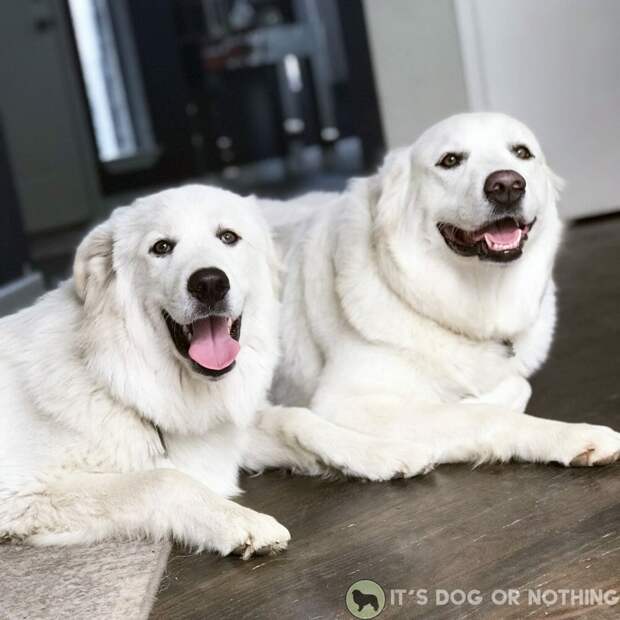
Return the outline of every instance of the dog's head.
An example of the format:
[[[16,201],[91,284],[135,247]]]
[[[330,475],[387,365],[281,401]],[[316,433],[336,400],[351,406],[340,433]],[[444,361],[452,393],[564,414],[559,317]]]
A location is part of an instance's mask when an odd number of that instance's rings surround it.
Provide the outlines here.
[[[132,337],[148,339],[154,334],[178,360],[194,373],[211,378],[222,377],[233,369],[244,341],[244,327],[254,328],[264,320],[261,313],[276,305],[277,265],[269,233],[253,198],[244,198],[220,189],[196,185],[166,191],[138,200],[131,206],[117,209],[108,220],[92,231],[78,248],[74,268],[74,280],[77,293],[93,320],[113,314],[131,327]],[[141,329],[139,322],[148,322],[152,330]]]
[[[549,168],[539,144],[532,132],[523,124],[503,114],[478,113],[453,116],[431,127],[411,147],[398,150],[389,156],[381,172],[381,197],[378,204],[379,223],[395,226],[414,226],[429,247],[457,257],[505,263],[519,259],[539,229],[557,220],[556,201],[562,182]]]

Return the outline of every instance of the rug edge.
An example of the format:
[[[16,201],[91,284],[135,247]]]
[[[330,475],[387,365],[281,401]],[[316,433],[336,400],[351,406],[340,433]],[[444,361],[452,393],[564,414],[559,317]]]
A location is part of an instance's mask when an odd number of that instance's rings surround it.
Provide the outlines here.
[[[168,562],[172,546],[171,542],[166,542],[159,551],[159,558],[147,584],[144,598],[138,611],[137,618],[140,620],[148,620],[149,617],[156,600],[158,591]]]

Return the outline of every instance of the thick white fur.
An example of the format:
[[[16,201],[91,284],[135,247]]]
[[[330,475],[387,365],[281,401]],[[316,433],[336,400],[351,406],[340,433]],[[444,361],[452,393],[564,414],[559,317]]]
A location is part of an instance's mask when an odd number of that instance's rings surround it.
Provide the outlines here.
[[[279,465],[315,475],[331,468],[375,480],[422,474],[437,463],[512,459],[586,465],[615,461],[620,453],[620,435],[609,428],[547,420],[522,414],[531,392],[527,378],[543,363],[551,342],[555,318],[555,294],[551,273],[561,229],[556,210],[558,185],[532,133],[520,123],[501,115],[460,115],[429,129],[412,147],[391,153],[377,176],[354,181],[343,195],[312,194],[288,203],[263,202],[288,269],[282,292],[282,315],[278,321],[276,260],[271,242],[253,201],[218,189],[194,186],[163,192],[116,211],[109,220],[91,232],[78,249],[73,278],[32,307],[0,322],[0,537],[42,544],[81,543],[122,536],[173,537],[199,549],[244,553],[277,551],[287,545],[289,532],[272,518],[227,500],[236,492],[239,464],[255,470]],[[230,300],[235,312],[244,312],[236,369],[215,383],[195,374],[174,348],[160,313],[163,308],[180,324],[192,321],[192,308],[186,286],[189,274],[209,265],[224,269],[231,282]],[[439,220],[474,229],[490,217],[481,186],[491,170],[515,168],[527,179],[525,214],[538,219],[520,260],[501,266],[458,256],[449,250],[435,227]],[[467,164],[445,172],[434,165],[445,151],[468,151]],[[171,237],[179,241],[171,257],[154,258],[148,250],[157,239]],[[218,228],[232,228],[244,238],[236,247],[223,246],[215,236]],[[268,406],[265,396],[277,361],[277,326],[283,350],[271,395],[278,406]],[[536,156],[532,161],[516,160],[508,146],[525,142]]]
[[[314,474],[325,465],[377,479],[387,476],[382,458],[372,461],[373,445],[383,440],[399,440],[395,460],[406,460],[405,442],[411,459],[400,473],[411,476],[439,463],[513,459],[581,465],[615,462],[620,454],[620,434],[604,427],[547,420],[523,414],[532,390],[527,378],[543,364],[551,343],[555,320],[555,289],[551,273],[562,230],[556,208],[560,182],[548,166],[535,136],[520,122],[501,114],[463,114],[448,119],[427,130],[411,147],[391,152],[377,176],[353,181],[343,194],[311,194],[290,202],[262,201],[287,267],[281,322],[282,355],[273,390],[275,403],[299,407],[265,409],[259,423],[249,467],[278,464]],[[492,212],[483,192],[484,179],[493,171],[513,168],[526,178],[527,188],[522,204],[527,221],[537,219],[520,259],[503,265],[457,255],[448,248],[436,226],[443,221],[472,231],[486,224]],[[446,170],[436,165],[444,153],[453,151],[469,154],[461,167]],[[521,161],[510,148],[517,144],[527,144],[535,158]]]
[[[272,518],[225,499],[237,492],[238,465],[246,448],[246,430],[259,406],[263,405],[277,359],[278,303],[276,293],[276,261],[268,231],[253,198],[244,199],[223,190],[190,185],[138,200],[133,206],[116,209],[110,219],[93,230],[80,245],[75,259],[74,278],[44,297],[32,307],[0,321],[0,538],[17,539],[37,544],[85,543],[113,537],[172,537],[195,548],[214,550],[224,555],[239,550],[246,557],[255,552],[274,552],[287,546],[289,532]],[[213,266],[224,269],[231,283],[229,299],[235,314],[243,312],[241,347],[234,370],[217,382],[196,374],[175,349],[161,315],[163,308],[179,323],[191,323],[193,308],[186,280],[196,269]],[[148,251],[161,237],[177,241],[173,254],[159,258]],[[236,246],[226,246],[215,236],[219,228],[231,228],[243,238]]]

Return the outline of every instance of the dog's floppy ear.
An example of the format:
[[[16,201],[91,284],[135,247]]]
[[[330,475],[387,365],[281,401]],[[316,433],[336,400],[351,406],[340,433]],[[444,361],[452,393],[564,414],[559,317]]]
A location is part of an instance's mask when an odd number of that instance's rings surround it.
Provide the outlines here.
[[[73,267],[74,287],[79,298],[85,303],[88,299],[97,297],[106,289],[113,274],[113,234],[111,221],[109,220],[95,227],[83,240],[77,250]]]
[[[377,182],[376,186],[375,211],[376,224],[383,228],[391,228],[401,220],[411,195],[411,147],[403,147],[390,152],[386,157],[376,178]]]

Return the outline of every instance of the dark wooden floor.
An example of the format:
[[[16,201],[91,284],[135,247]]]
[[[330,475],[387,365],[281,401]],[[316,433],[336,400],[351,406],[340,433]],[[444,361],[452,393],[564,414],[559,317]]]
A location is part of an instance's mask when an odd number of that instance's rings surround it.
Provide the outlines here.
[[[289,550],[281,556],[243,561],[206,555],[192,556],[178,550],[172,554],[152,616],[157,619],[307,619],[350,618],[344,604],[347,588],[358,579],[373,579],[383,586],[388,602],[380,618],[527,618],[619,618],[620,606],[598,608],[557,604],[551,607],[527,606],[527,590],[594,589],[620,589],[620,464],[586,470],[514,464],[473,469],[467,466],[444,466],[423,478],[379,484],[354,481],[327,481],[294,477],[278,472],[243,480],[247,492],[241,502],[277,517],[293,533]],[[604,423],[620,429],[620,216],[583,223],[569,230],[556,273],[560,291],[559,330],[550,360],[534,380],[534,394],[530,410],[537,415],[566,420]],[[479,590],[483,599],[479,605],[435,606],[436,590]],[[428,590],[429,604],[416,606],[414,596],[404,595],[402,607],[390,604],[390,589]],[[495,589],[519,589],[520,606],[497,606],[490,600]]]

